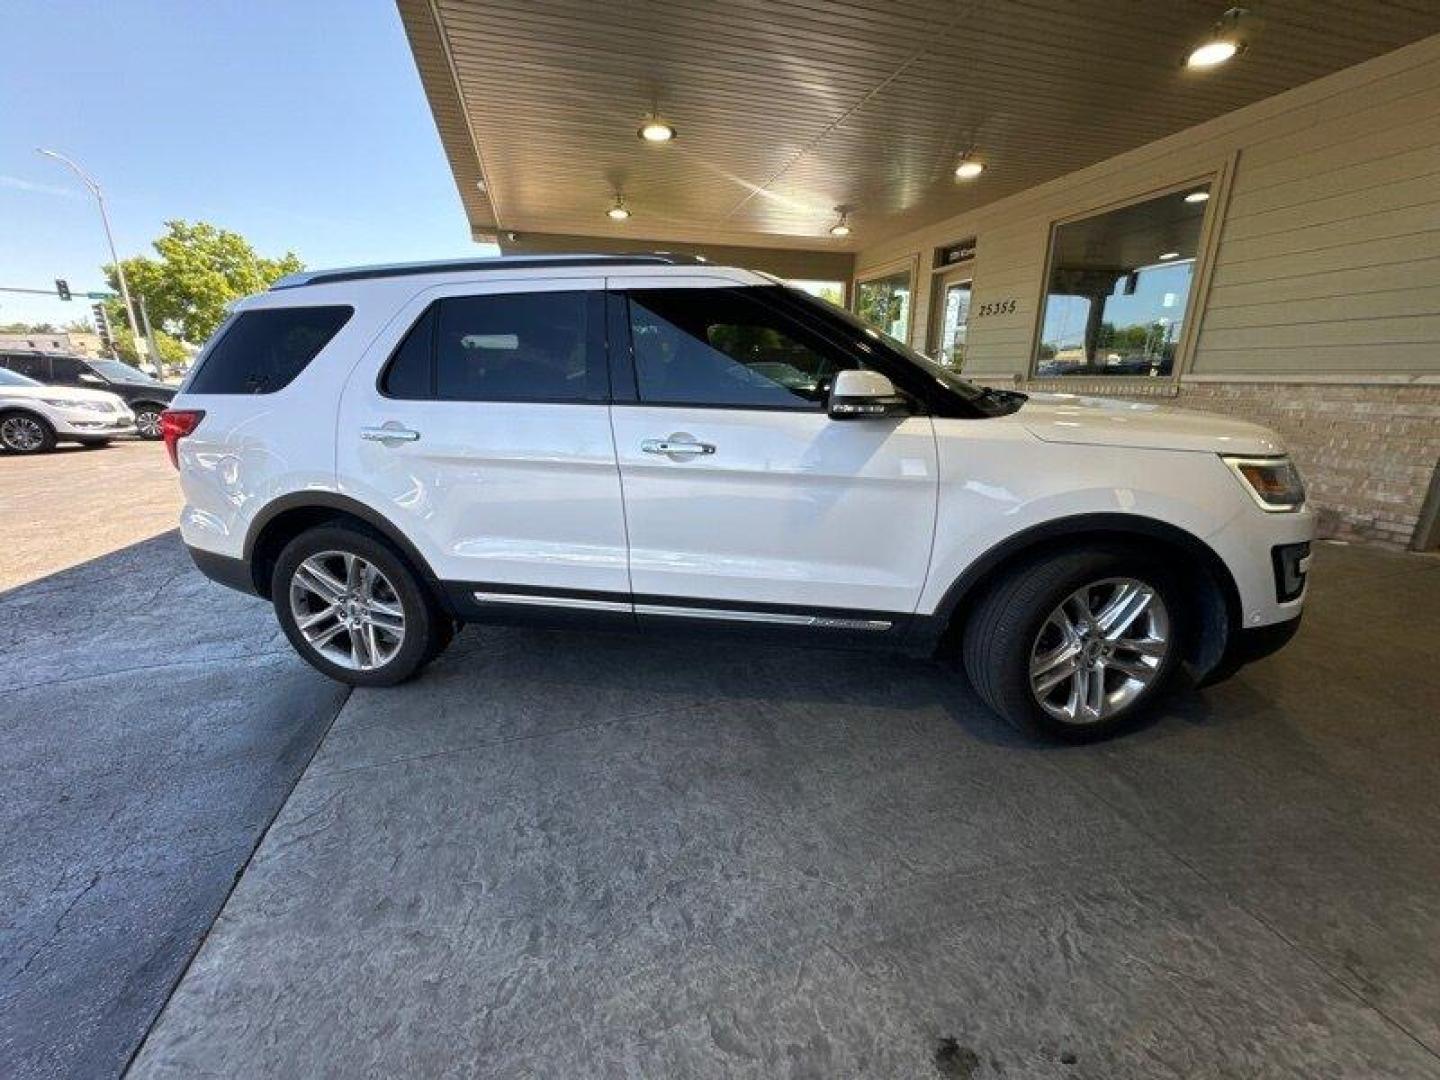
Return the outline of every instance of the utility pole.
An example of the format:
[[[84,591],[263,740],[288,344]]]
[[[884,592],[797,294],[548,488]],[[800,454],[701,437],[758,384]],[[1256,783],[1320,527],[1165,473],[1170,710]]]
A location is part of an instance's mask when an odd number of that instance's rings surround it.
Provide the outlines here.
[[[116,249],[102,191],[98,183],[82,170],[74,161],[62,154],[46,148],[37,148],[37,153],[57,160],[69,167],[85,184],[96,198],[98,204],[107,241],[116,271],[121,294],[126,310],[129,322],[137,342],[140,340],[140,324],[136,316],[136,310],[132,303],[122,265]]]
[[[138,294],[139,310],[145,338],[147,342],[151,361],[154,365],[156,378],[163,381],[164,375],[163,366],[157,342],[152,330],[145,301],[143,294]],[[137,341],[139,338],[138,327],[136,333]]]

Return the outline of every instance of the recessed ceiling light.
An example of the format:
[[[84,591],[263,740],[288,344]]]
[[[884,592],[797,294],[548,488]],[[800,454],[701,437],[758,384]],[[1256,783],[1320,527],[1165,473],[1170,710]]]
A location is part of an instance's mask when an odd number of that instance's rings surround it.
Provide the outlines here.
[[[623,196],[617,194],[614,204],[605,212],[610,219],[617,221],[624,221],[631,217],[631,213],[625,204]]]
[[[955,169],[955,176],[960,179],[973,179],[981,175],[985,167],[982,162],[968,158],[961,161]]]
[[[848,220],[848,210],[837,207],[836,209],[838,217],[835,223],[830,227],[829,232],[833,237],[841,238],[850,236],[851,230]]]
[[[1234,42],[1226,40],[1212,40],[1204,43],[1193,50],[1187,60],[1187,66],[1194,68],[1207,68],[1216,66],[1229,60],[1237,53],[1238,47]]]
[[[663,143],[673,140],[678,135],[675,128],[657,118],[651,118],[637,131],[638,137],[645,141],[653,143]]]
[[[1184,201],[1188,203],[1202,203],[1206,201],[1211,197],[1208,191],[1201,190],[1190,193],[1184,196]]]
[[[1244,7],[1230,7],[1216,23],[1207,38],[1191,51],[1187,60],[1187,67],[1203,69],[1213,67],[1228,61],[1244,48],[1241,30],[1241,23],[1249,13]]]
[[[1163,261],[1177,259],[1180,253],[1172,251],[1170,252],[1166,252],[1159,255],[1159,259]]]

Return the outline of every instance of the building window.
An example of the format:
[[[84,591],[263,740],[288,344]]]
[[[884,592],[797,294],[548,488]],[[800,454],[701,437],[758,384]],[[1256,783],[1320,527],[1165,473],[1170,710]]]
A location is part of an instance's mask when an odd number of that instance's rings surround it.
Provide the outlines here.
[[[856,313],[862,320],[900,342],[908,342],[911,310],[912,276],[908,269],[886,276],[860,281],[856,289]]]
[[[1209,191],[1209,183],[1201,183],[1152,199],[1055,227],[1053,236],[1044,314],[1034,374],[1040,377],[1075,376],[1168,376],[1174,371],[1176,354],[1186,318],[1208,200],[1192,197]]]

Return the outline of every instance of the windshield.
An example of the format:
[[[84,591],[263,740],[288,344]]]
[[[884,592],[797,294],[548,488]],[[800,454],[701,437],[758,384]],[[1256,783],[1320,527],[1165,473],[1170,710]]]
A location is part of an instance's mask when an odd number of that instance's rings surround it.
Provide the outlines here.
[[[0,367],[0,386],[39,386],[44,385],[38,381]]]
[[[88,364],[94,371],[113,382],[131,383],[147,385],[158,385],[157,381],[139,370],[119,361],[109,360],[89,360]]]
[[[867,337],[887,347],[889,351],[923,371],[945,390],[962,398],[969,403],[992,415],[1007,414],[1016,410],[1028,397],[1018,391],[994,389],[980,386],[967,380],[904,343],[873,327],[849,310],[816,298],[801,290],[787,286],[787,291],[812,306],[819,305],[831,317],[838,317]]]

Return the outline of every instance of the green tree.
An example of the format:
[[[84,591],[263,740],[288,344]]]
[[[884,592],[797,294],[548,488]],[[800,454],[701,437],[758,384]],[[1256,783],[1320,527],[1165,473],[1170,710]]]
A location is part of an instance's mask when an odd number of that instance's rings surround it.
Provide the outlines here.
[[[153,327],[195,344],[208,339],[224,318],[226,305],[238,298],[267,289],[276,279],[304,268],[302,262],[291,251],[277,259],[262,258],[241,235],[207,223],[176,220],[166,222],[166,232],[152,243],[158,258],[138,257],[122,260],[130,292],[144,297]],[[123,302],[114,299],[107,304],[114,328],[128,327]],[[112,289],[118,291],[118,278],[112,264],[104,268]]]
[[[162,330],[154,328],[152,318],[156,347],[160,355],[160,361],[164,367],[183,367],[188,359],[188,354],[181,341]],[[127,328],[116,327],[114,333],[115,346],[119,359],[139,368],[141,360],[135,346],[135,337]]]
[[[72,320],[66,323],[62,328],[65,332],[78,333],[95,333],[95,328],[93,324],[90,320],[81,318]]]
[[[18,322],[12,322],[0,325],[0,332],[16,334],[52,334],[58,332],[54,324],[47,322],[34,323]]]

